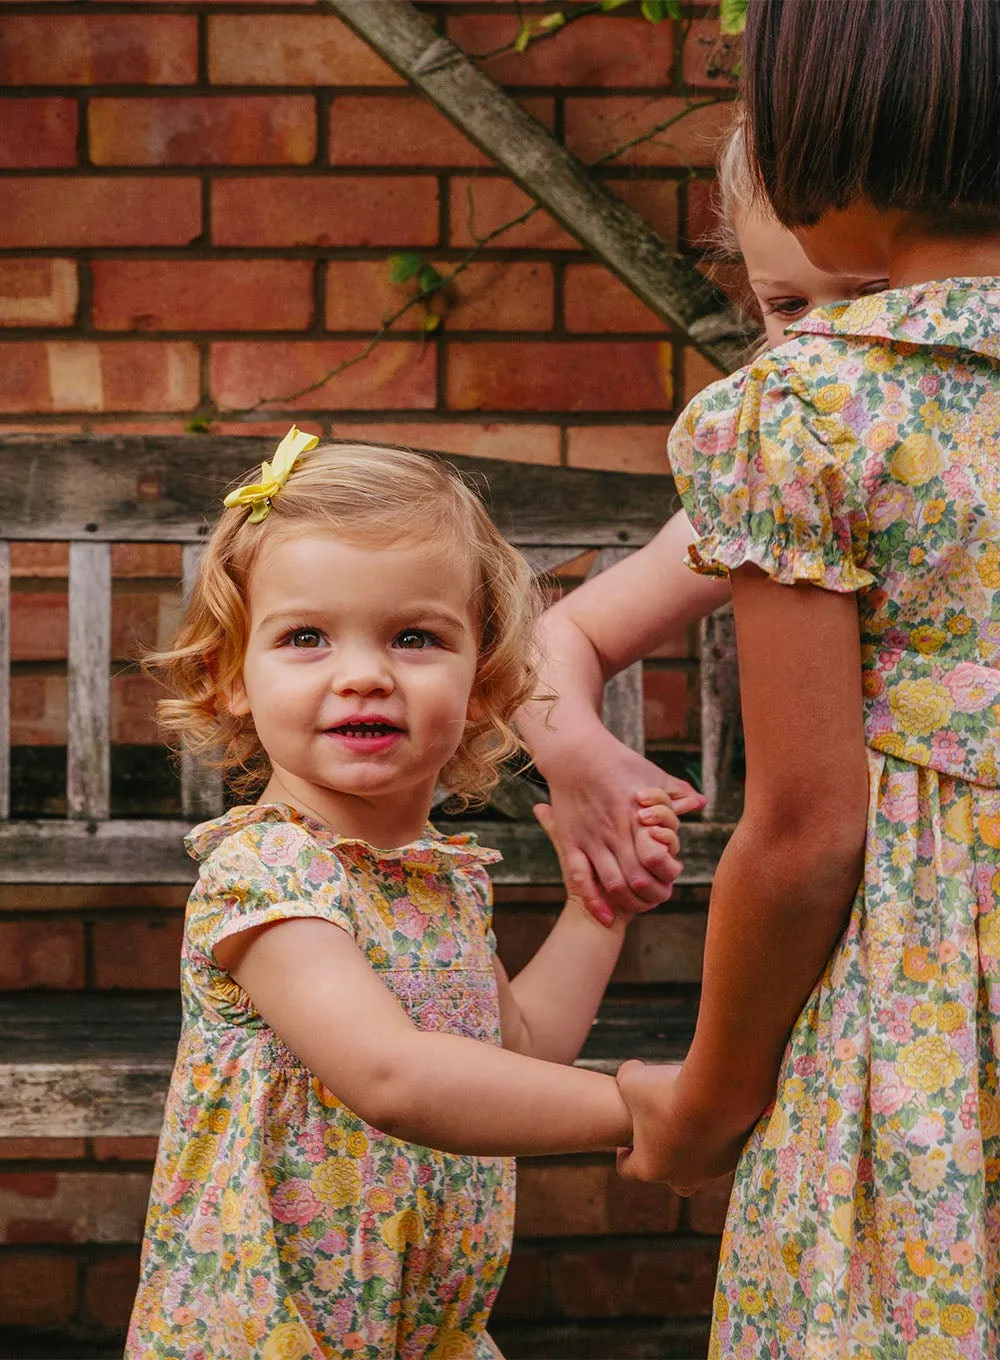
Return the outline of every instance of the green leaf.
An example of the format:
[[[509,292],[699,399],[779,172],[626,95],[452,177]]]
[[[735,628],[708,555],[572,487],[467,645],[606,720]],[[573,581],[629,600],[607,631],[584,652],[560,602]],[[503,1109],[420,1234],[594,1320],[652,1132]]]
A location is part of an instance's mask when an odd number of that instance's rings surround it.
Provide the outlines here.
[[[422,324],[423,331],[427,333],[434,333],[440,326],[442,318],[438,315],[433,313],[428,313],[424,318]]]
[[[626,4],[631,2],[631,0],[601,0],[601,8],[602,12],[610,12]]]
[[[522,53],[526,50],[531,40],[532,36],[531,28],[525,24],[519,31],[513,45],[515,51]]]
[[[728,35],[735,35],[743,33],[746,25],[748,0],[720,0],[720,9],[719,16],[721,33]]]
[[[674,20],[680,20],[682,17],[682,4],[681,0],[667,0],[667,8],[668,16]]]
[[[404,252],[390,256],[388,260],[390,280],[396,284],[403,284],[416,277],[425,266],[425,262],[421,256],[412,252]]]
[[[537,21],[537,29],[545,31],[549,31],[558,29],[566,23],[566,17],[564,13],[560,11],[556,11],[549,14]]]
[[[424,263],[418,273],[417,279],[421,292],[429,292],[437,288],[443,281],[443,277],[433,265]]]
[[[670,0],[641,0],[640,10],[643,16],[650,22],[656,24],[671,16],[670,11],[671,7]]]

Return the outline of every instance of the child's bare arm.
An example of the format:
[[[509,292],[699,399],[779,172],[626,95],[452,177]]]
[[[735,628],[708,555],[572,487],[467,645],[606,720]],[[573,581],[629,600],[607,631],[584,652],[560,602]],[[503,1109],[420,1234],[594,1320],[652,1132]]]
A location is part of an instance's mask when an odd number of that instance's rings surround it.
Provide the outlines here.
[[[600,723],[601,698],[606,680],[657,647],[669,634],[710,612],[729,598],[728,581],[697,576],[682,563],[687,545],[696,537],[684,514],[677,514],[649,544],[609,570],[593,578],[550,609],[541,622],[540,641],[544,659],[539,695],[556,694],[554,704],[542,698],[520,710],[517,724],[550,786],[556,828],[565,849],[567,885],[597,915],[609,905],[632,914],[665,899],[679,867],[653,838],[636,836],[634,793],[641,789],[663,785],[674,795],[676,812],[698,809],[703,800],[687,785],[670,777],[619,742]]]
[[[311,918],[285,919],[232,938],[220,959],[285,1044],[325,1086],[368,1123],[400,1139],[456,1153],[486,1155],[545,1154],[608,1148],[629,1140],[632,1123],[613,1077],[547,1063],[468,1038],[418,1030],[345,931],[330,922]]]
[[[609,927],[598,923],[579,900],[570,897],[550,934],[528,964],[510,982],[500,963],[496,962],[504,1046],[524,1054],[554,1062],[571,1063],[576,1059],[585,1041],[622,948],[626,921],[619,916]],[[650,811],[675,853],[677,818],[660,793],[658,802],[650,804]],[[541,804],[534,811],[548,834],[554,838],[551,809]]]

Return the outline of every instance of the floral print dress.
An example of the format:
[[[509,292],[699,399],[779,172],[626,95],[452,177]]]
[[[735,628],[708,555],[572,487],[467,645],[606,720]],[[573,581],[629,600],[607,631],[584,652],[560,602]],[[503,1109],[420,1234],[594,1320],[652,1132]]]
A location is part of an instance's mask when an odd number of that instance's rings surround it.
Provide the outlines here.
[[[187,848],[204,862],[187,910],[182,966],[183,1026],[160,1139],[144,1240],[140,1282],[127,1342],[126,1360],[484,1360],[499,1354],[484,1329],[508,1260],[513,1224],[513,1163],[508,1159],[449,1155],[399,1141],[374,1130],[310,1074],[267,1025],[246,994],[214,961],[213,948],[226,937],[269,921],[292,917],[322,917],[348,932],[418,1027],[500,1043],[487,865],[500,855],[476,847],[473,836],[439,837],[435,832],[401,850],[385,851],[348,839],[281,804],[241,806],[191,832]]]
[[[858,593],[870,793],[865,873],[846,930],[789,1039],[774,1108],[763,1116],[742,1156],[723,1240],[710,1353],[714,1360],[993,1360],[1000,1352],[1000,1103],[997,1092],[1000,995],[1000,279],[952,279],[822,308],[791,328],[789,343],[698,395],[672,433],[670,455],[677,483],[698,537],[690,556],[695,569],[719,573],[751,562],[779,581]]]

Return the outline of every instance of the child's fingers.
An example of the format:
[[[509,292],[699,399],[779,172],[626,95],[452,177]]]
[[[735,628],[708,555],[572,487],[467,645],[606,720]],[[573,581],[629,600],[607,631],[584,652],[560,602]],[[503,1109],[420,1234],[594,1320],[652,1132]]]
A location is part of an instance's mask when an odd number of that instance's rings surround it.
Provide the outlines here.
[[[678,816],[669,805],[663,803],[637,809],[635,815],[636,821],[642,826],[659,826],[668,827],[676,831],[680,824]]]
[[[650,874],[635,855],[632,845],[623,845],[615,854],[609,849],[595,851],[593,858],[593,869],[608,901],[621,913],[631,915],[647,911],[664,901],[672,885],[672,878],[662,881]]]
[[[556,853],[567,894],[583,903],[588,912],[602,925],[609,926],[614,922],[615,912],[600,890],[586,855],[575,849],[564,851],[556,833],[554,815],[549,804],[539,803],[533,806],[533,813],[550,840]]]
[[[637,792],[635,799],[639,806],[648,807],[666,801],[677,816],[682,816],[690,812],[701,810],[705,804],[706,799],[689,784],[664,773],[662,786],[648,787]]]

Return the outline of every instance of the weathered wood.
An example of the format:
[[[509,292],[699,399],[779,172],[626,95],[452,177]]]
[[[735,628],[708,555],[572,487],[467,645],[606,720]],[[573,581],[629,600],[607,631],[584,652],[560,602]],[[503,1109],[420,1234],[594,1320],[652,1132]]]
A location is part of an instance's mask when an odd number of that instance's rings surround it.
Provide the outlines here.
[[[220,816],[224,807],[223,783],[220,773],[195,757],[190,751],[184,750],[181,755],[181,781],[182,813],[185,819],[197,822]],[[182,597],[186,604],[194,587],[204,549],[203,544],[185,544],[182,550]]]
[[[188,822],[163,820],[77,821],[21,821],[0,823],[0,884],[191,884],[197,868],[183,849],[183,836],[191,829]],[[483,844],[500,850],[505,859],[490,874],[498,884],[558,884],[558,863],[548,841],[538,825],[497,820],[455,820],[439,817],[436,824],[443,833],[473,831]],[[686,865],[680,884],[703,885],[711,882],[714,866],[732,828],[694,823],[682,826],[682,857]]]
[[[211,436],[33,437],[0,437],[0,471],[6,492],[0,500],[0,538],[42,540],[201,542],[209,534],[226,488],[274,452],[274,439]],[[566,561],[583,548],[646,543],[679,505],[671,478],[466,458],[424,450],[454,465],[480,488],[502,532],[517,546],[567,546]]]
[[[643,684],[643,663],[639,661],[616,674],[605,686],[602,709],[602,722],[623,744],[640,754],[645,752]],[[593,576],[607,569],[631,554],[632,549],[606,548],[600,552],[589,575]]]
[[[68,662],[67,807],[71,818],[105,819],[110,813],[110,649],[111,627],[111,549],[107,543],[71,543],[70,548],[68,596],[69,620]]]
[[[522,552],[532,569],[535,575],[544,575],[552,572],[580,555],[580,546],[569,547],[563,546],[550,547],[546,546],[525,547]]]
[[[735,758],[742,731],[735,625],[731,603],[727,604],[702,621],[701,638],[701,736],[703,771],[703,792],[706,798],[705,819],[731,822],[737,820],[742,810],[742,787],[735,770]]]
[[[746,336],[729,300],[588,169],[407,0],[322,0],[332,10],[426,96],[478,147],[490,156],[663,320],[684,330],[704,356],[727,372],[744,362]]]
[[[32,995],[0,998],[0,1030],[5,1036],[0,1062],[0,1137],[154,1136],[158,1133],[180,1025],[179,997],[175,992],[144,995],[75,993],[52,996]],[[593,1070],[614,1071],[629,1056],[655,1062],[682,1059],[693,1031],[696,1005],[689,997],[613,997],[604,1001],[578,1063]]]
[[[0,820],[8,818],[10,814],[10,784],[11,762],[10,742],[11,736],[10,715],[11,676],[10,667],[10,626],[11,604],[10,579],[10,549],[7,541],[0,541]]]

